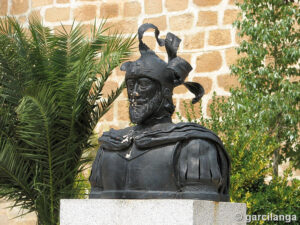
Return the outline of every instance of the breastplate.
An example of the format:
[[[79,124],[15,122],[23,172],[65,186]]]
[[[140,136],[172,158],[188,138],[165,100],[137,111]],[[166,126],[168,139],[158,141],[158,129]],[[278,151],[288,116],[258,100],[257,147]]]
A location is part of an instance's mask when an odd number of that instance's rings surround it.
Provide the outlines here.
[[[187,123],[180,124],[172,124],[156,130],[132,134],[132,128],[128,128],[121,130],[112,130],[106,133],[99,139],[101,146],[94,161],[90,178],[91,188],[90,198],[135,199],[169,199],[173,198],[178,199],[198,199],[218,201],[228,201],[230,161],[225,149],[217,136],[210,131],[198,125]]]
[[[101,157],[101,173],[103,190],[97,194],[97,198],[138,198],[145,198],[158,197],[154,195],[165,193],[163,194],[172,194],[178,190],[175,167],[177,155],[176,152],[176,144],[167,145],[155,148],[139,150],[134,143],[128,150],[122,151],[113,151],[103,150]]]

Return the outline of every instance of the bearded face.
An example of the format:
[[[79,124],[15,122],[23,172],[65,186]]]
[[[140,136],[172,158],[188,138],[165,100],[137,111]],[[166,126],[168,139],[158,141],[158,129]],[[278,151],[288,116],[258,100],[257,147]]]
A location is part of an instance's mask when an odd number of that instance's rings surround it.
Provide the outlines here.
[[[157,81],[144,77],[138,78],[131,78],[126,81],[129,100],[130,102],[129,111],[130,119],[132,123],[141,124],[146,120],[151,117],[155,111],[159,108],[161,100],[161,96],[160,85]]]

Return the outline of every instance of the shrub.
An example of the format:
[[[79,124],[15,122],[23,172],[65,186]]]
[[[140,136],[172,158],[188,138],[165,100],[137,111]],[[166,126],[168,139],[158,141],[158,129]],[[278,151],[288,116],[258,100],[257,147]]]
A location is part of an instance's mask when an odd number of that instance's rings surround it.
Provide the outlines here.
[[[300,88],[298,79],[299,75],[300,45],[299,38],[299,29],[300,15],[299,6],[291,1],[275,0],[244,0],[239,6],[242,13],[241,20],[236,21],[235,25],[239,31],[239,35],[244,38],[237,50],[238,54],[243,54],[236,64],[231,67],[232,75],[238,77],[241,87],[230,90],[231,95],[228,99],[213,97],[213,102],[210,106],[211,118],[205,118],[201,112],[201,118],[196,118],[192,105],[186,105],[186,118],[207,127],[215,132],[221,137],[232,160],[231,181],[231,200],[237,202],[246,202],[248,209],[247,213],[255,215],[279,214],[293,214],[300,218],[300,187],[299,180],[291,179],[291,175],[287,170],[282,178],[278,176],[278,166],[283,162],[289,160],[290,170],[299,168],[300,164],[299,143],[299,110]],[[265,221],[268,224],[279,224],[279,221]],[[252,221],[252,224],[261,224],[265,222],[261,221]],[[268,183],[266,178],[273,176],[272,180]]]

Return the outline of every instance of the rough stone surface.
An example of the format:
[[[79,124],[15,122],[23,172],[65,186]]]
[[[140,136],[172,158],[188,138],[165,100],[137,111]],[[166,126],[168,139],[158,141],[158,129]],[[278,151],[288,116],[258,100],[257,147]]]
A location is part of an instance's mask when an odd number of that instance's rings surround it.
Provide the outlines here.
[[[215,71],[220,69],[222,64],[222,58],[221,54],[217,51],[213,51],[215,52],[211,52],[203,54],[202,55],[197,57],[196,62],[196,72],[210,72]]]
[[[161,13],[162,11],[162,0],[144,0],[145,12],[147,14],[154,14]]]
[[[168,11],[173,12],[171,11],[176,11],[185,10],[188,6],[188,0],[166,0],[165,4],[165,8],[166,7]]]
[[[221,30],[213,30],[209,32],[209,37],[208,44],[214,46],[218,46],[227,45],[231,43],[231,36],[230,31],[229,29],[223,30],[219,29]]]
[[[174,31],[190,29],[191,28],[193,24],[193,20],[194,18],[193,14],[189,13],[185,14],[184,14],[176,16],[172,16],[169,21],[170,25],[170,29]]]
[[[28,0],[12,0],[11,3],[12,4],[11,7],[11,14],[15,15],[24,13],[28,10],[29,6],[29,4]]]
[[[101,6],[100,12],[100,16],[103,18],[108,18],[117,17],[119,14],[119,5],[116,3],[103,3]]]
[[[95,19],[96,15],[96,6],[92,5],[86,5],[79,7],[74,10],[74,18],[79,21],[83,21]]]
[[[104,121],[113,121],[114,117],[114,104],[107,112],[102,118],[101,116],[101,120]]]
[[[27,17],[25,16],[20,16],[18,19],[18,20],[21,24],[25,24],[23,23],[27,22]],[[32,16],[31,14],[30,16]]]
[[[196,4],[198,6],[212,6],[217,5],[223,0],[193,0],[194,4]]]
[[[126,17],[135,17],[139,15],[140,15],[141,11],[141,6],[139,2],[137,1],[133,1],[135,2],[126,2],[124,3],[123,12],[123,16]]]
[[[188,91],[186,87],[184,85],[180,85],[180,86],[175,87],[173,93],[176,94],[184,94]]]
[[[143,41],[150,49],[154,49],[155,48],[157,43],[156,44],[156,39],[152,36],[145,36],[143,37]]]
[[[218,13],[214,11],[199,11],[198,16],[197,26],[208,26],[217,25],[218,19]]]
[[[189,62],[191,62],[191,54],[189,53],[179,53],[178,56],[184,59]]]
[[[237,54],[236,50],[233,48],[229,48],[231,49],[227,49],[225,52],[225,56],[227,65],[230,66],[233,64],[235,64],[237,60],[240,57]]]
[[[223,75],[219,75],[217,78],[218,83],[219,87],[222,87],[225,91],[229,91],[231,89],[229,88],[239,87],[240,85],[238,81],[237,77],[229,74],[225,74]]]
[[[48,8],[45,13],[45,20],[49,22],[58,22],[68,20],[70,16],[70,8],[66,7],[67,8],[58,8],[54,7],[52,8]]]
[[[136,32],[138,27],[137,22],[137,20],[133,19],[120,19],[122,20],[117,20],[106,22],[105,27],[111,27],[111,33],[117,32],[122,33],[134,33]]]
[[[0,199],[0,225],[36,225],[36,221],[37,221],[35,213],[30,213],[25,215],[21,217],[17,217],[21,215],[21,213],[20,208],[16,207],[11,209],[7,208],[10,207],[13,203],[14,202],[10,202],[3,199]]]
[[[245,220],[246,214],[246,205],[242,203],[232,203],[207,201],[193,200],[107,200],[94,199],[90,200],[73,200],[61,200],[60,221],[60,225],[142,225],[201,225],[239,225],[246,224]],[[238,220],[242,217],[244,220]]]
[[[155,17],[147,18],[143,20],[143,23],[149,23],[156,24],[156,25],[158,28],[159,29],[162,31],[162,30],[166,30],[167,26],[166,20],[166,16],[165,15],[163,16]]]
[[[121,100],[123,101],[119,101],[118,104],[118,119],[121,120],[128,121],[129,119],[129,115],[128,111],[129,103],[127,100]]]
[[[185,49],[189,49],[190,50],[202,48],[204,47],[204,32],[199,32],[195,34],[186,35],[184,39],[184,45],[183,45]]]
[[[224,24],[231,24],[236,20],[237,20],[239,12],[239,10],[227,10],[224,12],[223,23]]]
[[[238,3],[242,3],[244,1],[242,0],[229,0],[229,4],[234,5],[238,2]]]
[[[38,9],[36,10],[32,10],[30,14],[29,15],[29,19],[37,18],[39,21],[42,21],[42,17],[40,13],[40,10]]]
[[[106,82],[103,88],[102,93],[104,98],[108,97],[108,95],[110,95],[112,91],[115,91],[118,87],[118,83],[113,81],[109,81],[110,80],[106,81]]]
[[[193,81],[196,82],[200,83],[203,87],[205,91],[205,94],[207,94],[211,91],[212,87],[212,79],[211,79],[208,77],[195,77],[194,76]]]
[[[53,3],[53,0],[31,0],[31,3],[32,7],[37,7],[47,5],[49,5]]]
[[[7,14],[8,4],[8,0],[1,0],[0,3],[0,16],[5,16]]]
[[[57,3],[69,3],[71,1],[69,0],[56,0]]]

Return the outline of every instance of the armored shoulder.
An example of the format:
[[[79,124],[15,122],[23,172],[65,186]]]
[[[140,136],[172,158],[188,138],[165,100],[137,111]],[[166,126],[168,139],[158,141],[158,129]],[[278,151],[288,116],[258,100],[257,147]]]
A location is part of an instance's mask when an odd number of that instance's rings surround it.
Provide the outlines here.
[[[211,185],[212,184],[218,187],[222,184],[222,175],[219,162],[220,162],[220,156],[218,148],[214,142],[203,139],[192,139],[182,143],[182,147],[180,153],[178,163],[178,169],[180,181],[182,185],[196,184],[198,183]]]

